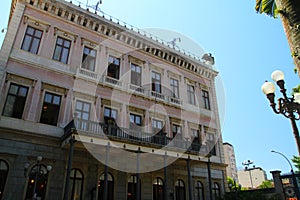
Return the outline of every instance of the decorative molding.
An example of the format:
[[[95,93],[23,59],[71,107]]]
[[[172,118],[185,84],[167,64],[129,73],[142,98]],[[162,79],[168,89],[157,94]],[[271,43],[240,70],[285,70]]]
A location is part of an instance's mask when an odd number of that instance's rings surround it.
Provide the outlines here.
[[[92,48],[95,49],[99,46],[96,42],[93,41],[83,37],[81,37],[81,45],[87,46]]]
[[[58,35],[59,36],[63,36],[61,37],[67,38],[73,41],[74,41],[75,44],[78,37],[78,35],[74,34],[64,30],[57,27],[54,27],[54,36]]]
[[[28,15],[24,15],[23,19],[23,23],[25,24],[29,24],[28,25],[42,30],[46,32],[48,32],[50,27],[51,27],[51,25],[45,22],[43,22],[34,18],[30,16],[30,18]]]

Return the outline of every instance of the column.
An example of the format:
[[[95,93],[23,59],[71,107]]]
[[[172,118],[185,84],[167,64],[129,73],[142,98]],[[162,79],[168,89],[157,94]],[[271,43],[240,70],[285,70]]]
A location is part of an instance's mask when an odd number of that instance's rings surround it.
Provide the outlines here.
[[[168,173],[167,168],[167,152],[165,152],[164,161],[164,199],[167,200],[168,198],[168,180],[167,171]]]
[[[108,168],[109,154],[110,144],[109,141],[106,147],[106,157],[105,162],[104,177],[104,186],[103,199],[105,200],[107,199],[108,183]]]
[[[187,164],[188,179],[188,186],[189,196],[189,200],[192,200],[192,195],[193,197],[192,190],[192,181],[191,177],[190,164],[190,158],[188,155]]]
[[[74,145],[76,141],[74,137],[72,135],[72,137],[69,141],[70,145],[69,154],[67,170],[66,181],[65,180],[64,196],[63,200],[68,200],[69,198],[68,196],[69,192],[70,176],[72,167],[72,163],[74,150]]]

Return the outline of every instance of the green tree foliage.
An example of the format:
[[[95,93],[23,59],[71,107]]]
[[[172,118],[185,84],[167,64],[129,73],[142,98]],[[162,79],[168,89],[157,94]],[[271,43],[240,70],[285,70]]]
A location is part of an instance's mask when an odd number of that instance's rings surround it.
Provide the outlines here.
[[[291,159],[294,164],[294,165],[297,169],[297,172],[300,172],[300,156],[293,156],[293,158]]]
[[[270,180],[266,180],[262,182],[258,187],[260,189],[264,189],[271,188],[275,187],[273,186],[273,182]]]

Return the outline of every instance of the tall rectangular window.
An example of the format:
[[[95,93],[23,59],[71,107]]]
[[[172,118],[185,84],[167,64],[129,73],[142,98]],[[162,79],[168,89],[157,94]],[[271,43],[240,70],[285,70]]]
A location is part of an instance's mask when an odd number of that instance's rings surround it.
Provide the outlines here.
[[[71,41],[68,40],[60,37],[58,37],[56,43],[55,50],[54,52],[53,59],[61,62],[66,64],[68,63],[69,53],[70,53]]]
[[[119,79],[120,73],[120,58],[112,57],[114,56],[109,56],[108,60],[108,64],[107,75],[108,76],[115,79]]]
[[[47,92],[46,91],[44,98],[44,99],[40,121],[42,123],[56,126],[57,125],[60,108],[61,102],[61,96]]]
[[[142,74],[141,66],[131,63],[131,84],[138,86],[141,86],[141,79],[142,75],[141,72]]]
[[[196,129],[191,129],[191,134],[193,138],[193,143],[201,144],[201,142],[200,131]]]
[[[3,113],[4,116],[12,117],[21,119],[23,114],[25,104],[28,91],[28,87],[26,87],[19,85],[15,84],[11,84],[8,92],[4,108]]]
[[[152,87],[152,91],[157,92],[155,93],[160,93],[162,92],[161,87],[161,74],[154,71],[153,70],[151,74],[152,80],[151,78]]]
[[[43,32],[42,31],[29,26],[28,26],[26,30],[26,32],[23,41],[21,49],[32,53],[37,54],[39,49],[40,44]]]
[[[96,55],[97,51],[93,49],[86,47],[84,47],[82,61],[82,65],[81,67],[88,70],[93,71],[95,71]]]
[[[181,126],[177,125],[178,124],[173,124],[172,127],[172,131],[173,137],[174,139],[177,134],[181,134],[182,133],[181,130]],[[181,136],[177,139],[183,139],[181,137],[183,136],[179,135]]]
[[[179,85],[178,80],[171,78],[170,81],[171,97],[175,98],[179,98]]]
[[[194,105],[196,104],[195,101],[195,89],[193,85],[189,85],[188,83],[187,88],[188,102],[189,103]]]
[[[202,96],[203,100],[204,108],[210,110],[211,109],[210,104],[209,95],[208,91],[204,90],[202,90]]]
[[[91,104],[89,103],[77,100],[76,104],[76,108],[75,111],[77,114],[77,118],[80,119],[80,124],[79,124],[82,129],[87,129],[88,121],[90,118],[90,114]]]
[[[115,126],[115,122],[117,118],[117,110],[111,108],[105,107],[104,110],[104,120],[106,124],[114,124]]]

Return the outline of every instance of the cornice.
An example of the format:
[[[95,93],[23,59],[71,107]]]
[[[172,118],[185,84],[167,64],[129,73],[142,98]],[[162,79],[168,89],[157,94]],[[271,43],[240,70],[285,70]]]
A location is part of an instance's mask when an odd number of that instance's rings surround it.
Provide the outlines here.
[[[209,79],[213,79],[217,76],[218,72],[209,65],[199,59],[190,56],[166,45],[165,43],[151,37],[147,37],[146,34],[141,32],[141,30],[136,30],[125,23],[120,21],[116,22],[113,21],[111,16],[108,17],[104,14],[101,16],[96,13],[91,13],[88,9],[84,9],[69,2],[62,0],[19,0],[19,2],[25,2],[27,6],[35,8],[51,14],[62,19],[78,25],[85,29],[88,29],[112,40],[118,41],[125,45],[127,45],[142,52],[175,66],[188,71],[201,77],[205,77]],[[75,42],[77,37],[75,37]]]

